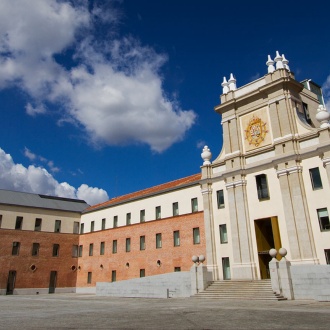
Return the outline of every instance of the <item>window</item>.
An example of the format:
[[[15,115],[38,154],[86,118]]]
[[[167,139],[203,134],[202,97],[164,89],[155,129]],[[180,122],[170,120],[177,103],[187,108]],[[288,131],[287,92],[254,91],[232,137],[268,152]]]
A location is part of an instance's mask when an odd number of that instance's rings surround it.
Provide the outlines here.
[[[131,239],[130,238],[126,238],[126,252],[130,252],[131,248]]]
[[[35,231],[39,231],[41,230],[41,226],[42,220],[41,218],[36,218],[35,220],[35,224],[34,229]]]
[[[104,255],[105,251],[105,242],[101,242],[100,245],[100,255]]]
[[[112,252],[113,254],[117,253],[117,240],[113,240],[112,248]]]
[[[259,200],[262,200],[269,199],[269,194],[268,190],[267,177],[265,174],[261,174],[256,176],[256,182],[258,197]]]
[[[72,248],[72,257],[78,257],[78,245],[73,245]]]
[[[12,255],[19,255],[20,242],[13,242],[12,247]]]
[[[60,245],[58,244],[53,244],[53,254],[52,252],[53,257],[58,257],[59,255],[59,251]]]
[[[19,216],[16,217],[15,230],[19,230],[23,228],[22,227],[23,217]]]
[[[0,229],[2,225],[2,215],[0,215]]]
[[[118,216],[114,216],[113,219],[113,228],[117,228],[118,226]]]
[[[38,243],[33,243],[32,246],[32,256],[38,256],[39,254],[39,250],[40,244]]]
[[[83,245],[79,245],[79,249],[78,256],[81,257],[82,257],[83,253]]]
[[[79,234],[79,222],[76,222],[76,220],[73,224],[73,233],[75,234]]]
[[[318,167],[310,169],[309,170],[310,176],[313,190],[321,189],[323,188],[320,174],[319,169]]]
[[[126,225],[130,225],[131,223],[131,213],[127,213],[126,216]]]
[[[140,236],[140,250],[145,250],[145,236]]]
[[[112,270],[111,279],[112,282],[116,282],[116,270]]]
[[[218,209],[223,208],[225,207],[224,198],[224,194],[223,190],[219,190],[215,193],[217,193],[217,205]]]
[[[181,272],[181,267],[174,267],[174,272]]]
[[[89,256],[93,256],[93,243],[90,243],[89,248]]]
[[[88,272],[87,281],[88,284],[91,284],[92,282],[92,272]]]
[[[224,225],[220,225],[219,228],[220,236],[220,240],[221,244],[228,243],[227,230],[226,224],[222,224]]]
[[[198,212],[198,200],[197,198],[193,198],[192,200],[191,198],[191,203],[192,213],[197,212]]]
[[[318,209],[317,211],[319,222],[320,227],[321,231],[330,230],[330,224],[328,212],[327,208],[321,208],[323,209]]]
[[[157,233],[156,236],[156,248],[161,248],[162,246],[162,235],[161,233]]]
[[[305,118],[307,122],[307,123],[311,125],[312,123],[310,116],[310,115],[309,111],[308,106],[307,104],[303,102],[302,105],[303,110]]]
[[[179,207],[178,202],[175,202],[172,204],[173,216],[178,216],[179,214]]]
[[[145,222],[145,210],[140,210],[140,221],[141,223]]]
[[[324,250],[325,254],[326,262],[328,264],[330,264],[330,249],[326,249]]]
[[[198,226],[197,228],[193,228],[193,244],[200,244],[200,230]]]
[[[80,234],[83,234],[84,232],[84,223],[81,223],[80,228]]]
[[[140,278],[145,277],[145,269],[140,269]]]
[[[155,215],[156,219],[161,219],[161,206],[157,206],[155,209]]]
[[[61,230],[61,220],[55,220],[55,225],[54,232],[60,232]]]
[[[180,232],[178,231],[174,231],[173,234],[174,246],[180,246]]]
[[[102,220],[101,230],[105,230],[106,226],[106,220],[104,217]]]
[[[94,232],[95,222],[96,221],[91,221],[91,225],[90,230],[92,232]]]

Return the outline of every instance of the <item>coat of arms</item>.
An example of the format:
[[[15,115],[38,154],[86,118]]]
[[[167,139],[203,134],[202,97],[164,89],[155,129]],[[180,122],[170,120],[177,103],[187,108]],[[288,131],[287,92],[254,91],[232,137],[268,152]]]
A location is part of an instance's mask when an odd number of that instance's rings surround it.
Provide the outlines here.
[[[245,138],[249,143],[249,145],[253,145],[257,147],[264,141],[266,134],[268,131],[266,127],[266,123],[262,121],[259,117],[253,116],[251,120],[249,122],[245,131]]]

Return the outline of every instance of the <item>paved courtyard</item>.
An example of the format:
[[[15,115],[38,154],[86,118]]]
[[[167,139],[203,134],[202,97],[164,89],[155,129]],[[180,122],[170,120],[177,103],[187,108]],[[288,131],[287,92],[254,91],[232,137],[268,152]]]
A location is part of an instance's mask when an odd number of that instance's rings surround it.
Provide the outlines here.
[[[54,295],[24,296],[0,296],[0,329],[329,329],[330,319],[330,302],[323,303],[311,301],[237,301],[188,298],[184,299],[155,299],[99,297],[92,295],[66,294],[52,294]]]

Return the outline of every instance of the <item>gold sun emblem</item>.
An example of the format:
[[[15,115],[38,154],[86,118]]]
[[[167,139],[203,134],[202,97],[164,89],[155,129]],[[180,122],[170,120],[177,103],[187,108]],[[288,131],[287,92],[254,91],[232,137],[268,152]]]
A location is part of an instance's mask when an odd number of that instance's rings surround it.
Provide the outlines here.
[[[249,145],[253,145],[257,147],[258,146],[263,142],[268,131],[266,127],[266,123],[265,123],[258,117],[253,116],[251,120],[249,122],[246,130],[245,131],[245,138],[249,143]]]

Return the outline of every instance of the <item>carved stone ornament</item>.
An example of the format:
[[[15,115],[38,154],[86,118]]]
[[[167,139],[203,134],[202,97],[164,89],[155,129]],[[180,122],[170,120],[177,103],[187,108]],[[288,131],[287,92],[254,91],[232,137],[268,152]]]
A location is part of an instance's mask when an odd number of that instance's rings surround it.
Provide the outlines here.
[[[253,116],[249,122],[247,126],[246,130],[244,130],[245,134],[245,139],[248,141],[249,145],[253,145],[257,147],[263,142],[265,138],[268,131],[266,127],[266,123],[262,121],[259,117]]]

